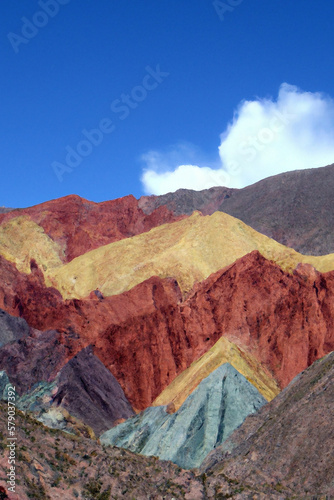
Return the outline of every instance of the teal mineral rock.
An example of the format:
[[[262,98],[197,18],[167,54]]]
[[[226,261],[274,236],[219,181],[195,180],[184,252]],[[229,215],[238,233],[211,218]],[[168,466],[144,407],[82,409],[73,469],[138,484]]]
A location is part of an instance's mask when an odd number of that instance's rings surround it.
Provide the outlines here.
[[[256,411],[267,402],[256,388],[230,364],[226,363],[222,365],[204,379],[183,404],[175,414],[166,413],[167,406],[152,407],[109,430],[100,436],[101,443],[125,448],[131,451],[145,455],[154,455],[165,460],[170,460],[184,468],[194,468],[199,466],[210,451],[226,440],[237,427],[241,425],[248,415]]]

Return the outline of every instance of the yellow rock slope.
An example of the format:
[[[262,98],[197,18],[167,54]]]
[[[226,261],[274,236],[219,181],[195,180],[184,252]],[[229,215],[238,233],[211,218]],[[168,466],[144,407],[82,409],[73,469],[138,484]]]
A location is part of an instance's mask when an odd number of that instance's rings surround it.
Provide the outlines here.
[[[26,216],[19,216],[0,226],[0,254],[10,261],[15,263],[20,272],[30,273],[30,259],[34,258],[43,271],[63,265],[61,257],[63,252],[59,245],[52,240],[44,231],[45,230]]]
[[[229,363],[244,376],[249,382],[253,384],[266,399],[270,401],[277,396],[280,390],[275,380],[261,365],[252,355],[246,352],[222,336],[213,347],[185,370],[158,396],[151,406],[172,405],[172,411],[177,410],[203,379],[220,366],[225,363]]]
[[[183,292],[188,292],[196,281],[200,281],[250,252],[257,249],[265,257],[276,262],[285,270],[291,271],[300,262],[308,262],[321,271],[334,270],[334,254],[322,257],[304,256],[257,232],[239,220],[222,212],[216,212],[210,216],[204,216],[196,211],[190,218],[157,227],[145,233],[100,247],[74,259],[69,263],[54,269],[50,269],[45,273],[48,285],[56,287],[65,298],[84,298],[94,289],[99,288],[105,296],[118,294],[123,292],[154,275],[162,277],[174,277],[178,281]]]

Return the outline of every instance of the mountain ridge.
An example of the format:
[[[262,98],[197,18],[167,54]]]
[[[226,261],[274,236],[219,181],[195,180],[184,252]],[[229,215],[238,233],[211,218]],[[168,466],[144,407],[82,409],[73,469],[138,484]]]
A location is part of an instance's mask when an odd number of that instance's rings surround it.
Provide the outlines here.
[[[211,214],[217,210],[227,213],[239,219],[261,233],[305,255],[325,255],[334,252],[334,237],[331,229],[334,225],[334,204],[332,195],[334,188],[334,164],[322,167],[286,172],[266,178],[241,189],[231,189],[219,187],[201,191],[181,190],[161,196],[141,197],[139,203],[147,213],[161,205],[165,205],[176,214],[180,215],[184,213],[189,215],[195,210],[201,210],[206,214]]]

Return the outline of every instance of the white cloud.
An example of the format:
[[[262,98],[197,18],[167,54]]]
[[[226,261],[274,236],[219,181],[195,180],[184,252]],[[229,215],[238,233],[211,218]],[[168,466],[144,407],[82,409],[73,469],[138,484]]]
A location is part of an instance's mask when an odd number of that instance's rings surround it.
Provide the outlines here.
[[[294,86],[283,83],[280,88],[277,100],[265,98],[258,98],[253,101],[244,101],[239,104],[232,121],[220,136],[221,142],[219,149],[220,164],[218,168],[210,168],[196,161],[196,150],[189,146],[183,147],[179,145],[166,153],[151,151],[142,157],[145,167],[141,179],[146,193],[161,194],[183,188],[199,190],[218,185],[240,188],[279,173],[293,170],[325,166],[334,162],[334,101],[326,95],[319,93],[304,92]],[[185,157],[189,158],[191,152],[191,164],[179,162]]]

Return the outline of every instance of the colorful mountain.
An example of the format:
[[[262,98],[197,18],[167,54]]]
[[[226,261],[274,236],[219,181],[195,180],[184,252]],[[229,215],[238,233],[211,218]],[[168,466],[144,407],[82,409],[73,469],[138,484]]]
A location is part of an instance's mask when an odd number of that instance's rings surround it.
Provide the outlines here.
[[[194,362],[171,382],[167,388],[153,401],[152,406],[161,406],[168,405],[170,412],[178,410],[186,399],[201,382],[205,378],[219,367],[225,363],[229,363],[255,387],[268,402],[279,394],[280,390],[275,380],[268,370],[265,370],[263,366],[257,359],[248,352],[225,338],[221,337],[214,345],[214,346]]]
[[[0,434],[0,495],[3,500],[72,500],[77,498],[106,500],[114,498],[144,500],[151,498],[179,499],[186,496],[194,500],[204,499],[204,487],[201,480],[191,471],[185,471],[171,462],[160,461],[155,457],[148,458],[116,447],[101,447],[97,441],[46,427],[42,423],[35,420],[28,414],[17,410],[16,417],[18,443],[16,449],[17,460],[15,466],[16,488],[14,494],[8,490],[7,477],[7,457],[5,451],[6,445],[4,439]],[[7,405],[0,401],[0,428],[3,432],[7,425],[8,411]]]
[[[43,381],[35,384],[29,391],[18,397],[16,404],[20,410],[33,412],[36,418],[50,427],[68,430],[68,421],[70,416],[90,427],[97,436],[117,423],[134,415],[133,411],[116,379],[97,357],[94,355],[90,346],[82,350],[67,363],[54,378],[50,376],[48,382]]]
[[[168,461],[160,461],[155,457],[148,457],[112,446],[101,446],[97,441],[46,427],[28,414],[17,411],[16,415],[18,442],[17,451],[16,475],[20,478],[14,494],[8,491],[5,446],[3,436],[0,442],[0,493],[5,500],[27,500],[32,498],[69,500],[73,498],[118,498],[143,500],[156,497],[171,499],[211,500],[224,497],[246,500],[251,498],[281,500],[285,499],[332,498],[334,489],[333,449],[333,373],[334,359],[332,353],[314,364],[294,380],[285,391],[255,414],[251,414],[244,422],[224,443],[209,454],[198,471],[186,471]],[[0,402],[0,429],[6,429],[8,415],[8,405]]]
[[[95,353],[117,379],[133,407],[139,410],[148,407],[173,380],[211,348],[221,337],[225,337],[253,356],[269,370],[282,388],[315,360],[334,349],[333,330],[330,326],[333,321],[333,273],[322,274],[309,267],[301,266],[292,274],[286,273],[277,265],[265,259],[257,252],[253,252],[198,284],[186,300],[182,300],[180,289],[174,279],[153,277],[122,294],[102,299],[93,294],[92,298],[64,301],[56,290],[45,288],[42,275],[36,269],[29,275],[18,275],[15,282],[13,266],[8,263],[2,270],[9,286],[3,286],[2,304],[13,304],[10,313],[19,312],[32,327],[45,332],[52,330],[57,332],[30,336],[25,342],[25,361],[14,344],[0,350],[0,369],[9,370],[7,359],[13,359],[12,365],[21,364],[21,368],[15,367],[15,373],[25,373],[24,382],[29,384],[48,379],[47,363],[41,364],[39,380],[31,379],[29,364],[39,356],[48,359],[47,350],[53,344],[52,358],[59,351],[57,361],[50,364],[54,375],[81,349],[91,344]],[[18,283],[15,295],[12,288],[14,282]]]
[[[295,493],[302,498],[332,494],[331,467],[327,453],[333,453],[331,386],[334,343],[334,252],[331,238],[332,202],[329,198],[334,166],[315,171],[292,172],[268,179],[242,190],[215,188],[194,194],[184,190],[161,197],[145,197],[138,201],[131,196],[97,204],[73,195],[25,209],[0,210],[0,397],[6,401],[9,383],[16,385],[17,419],[26,418],[35,439],[50,435],[41,422],[49,426],[66,449],[51,452],[56,443],[48,437],[43,457],[27,435],[20,431],[20,472],[23,478],[17,498],[107,498],[111,497],[145,498],[145,479],[151,474],[147,489],[167,498],[287,498]],[[95,438],[103,433],[114,444],[141,453],[171,460],[185,467],[203,466],[196,476],[157,459],[101,447]],[[6,471],[6,434],[0,430],[0,467]],[[83,445],[96,461],[75,454]],[[0,497],[6,498],[6,484],[1,482]],[[317,465],[316,448],[321,453],[323,466]],[[315,255],[304,255],[295,251],[312,249]],[[164,476],[152,470],[155,466],[163,471]],[[88,474],[86,483],[77,474]]]
[[[147,216],[139,207],[137,201],[132,195],[114,200],[98,203],[92,202],[75,195],[72,195],[43,203],[29,208],[12,210],[7,213],[0,214],[0,227],[12,227],[19,223],[15,219],[19,219],[23,225],[19,232],[23,240],[23,235],[31,237],[30,230],[34,222],[38,227],[37,232],[47,235],[61,251],[63,261],[67,262],[91,249],[97,248],[102,245],[139,234],[159,225],[180,219],[165,207],[160,207]]]

